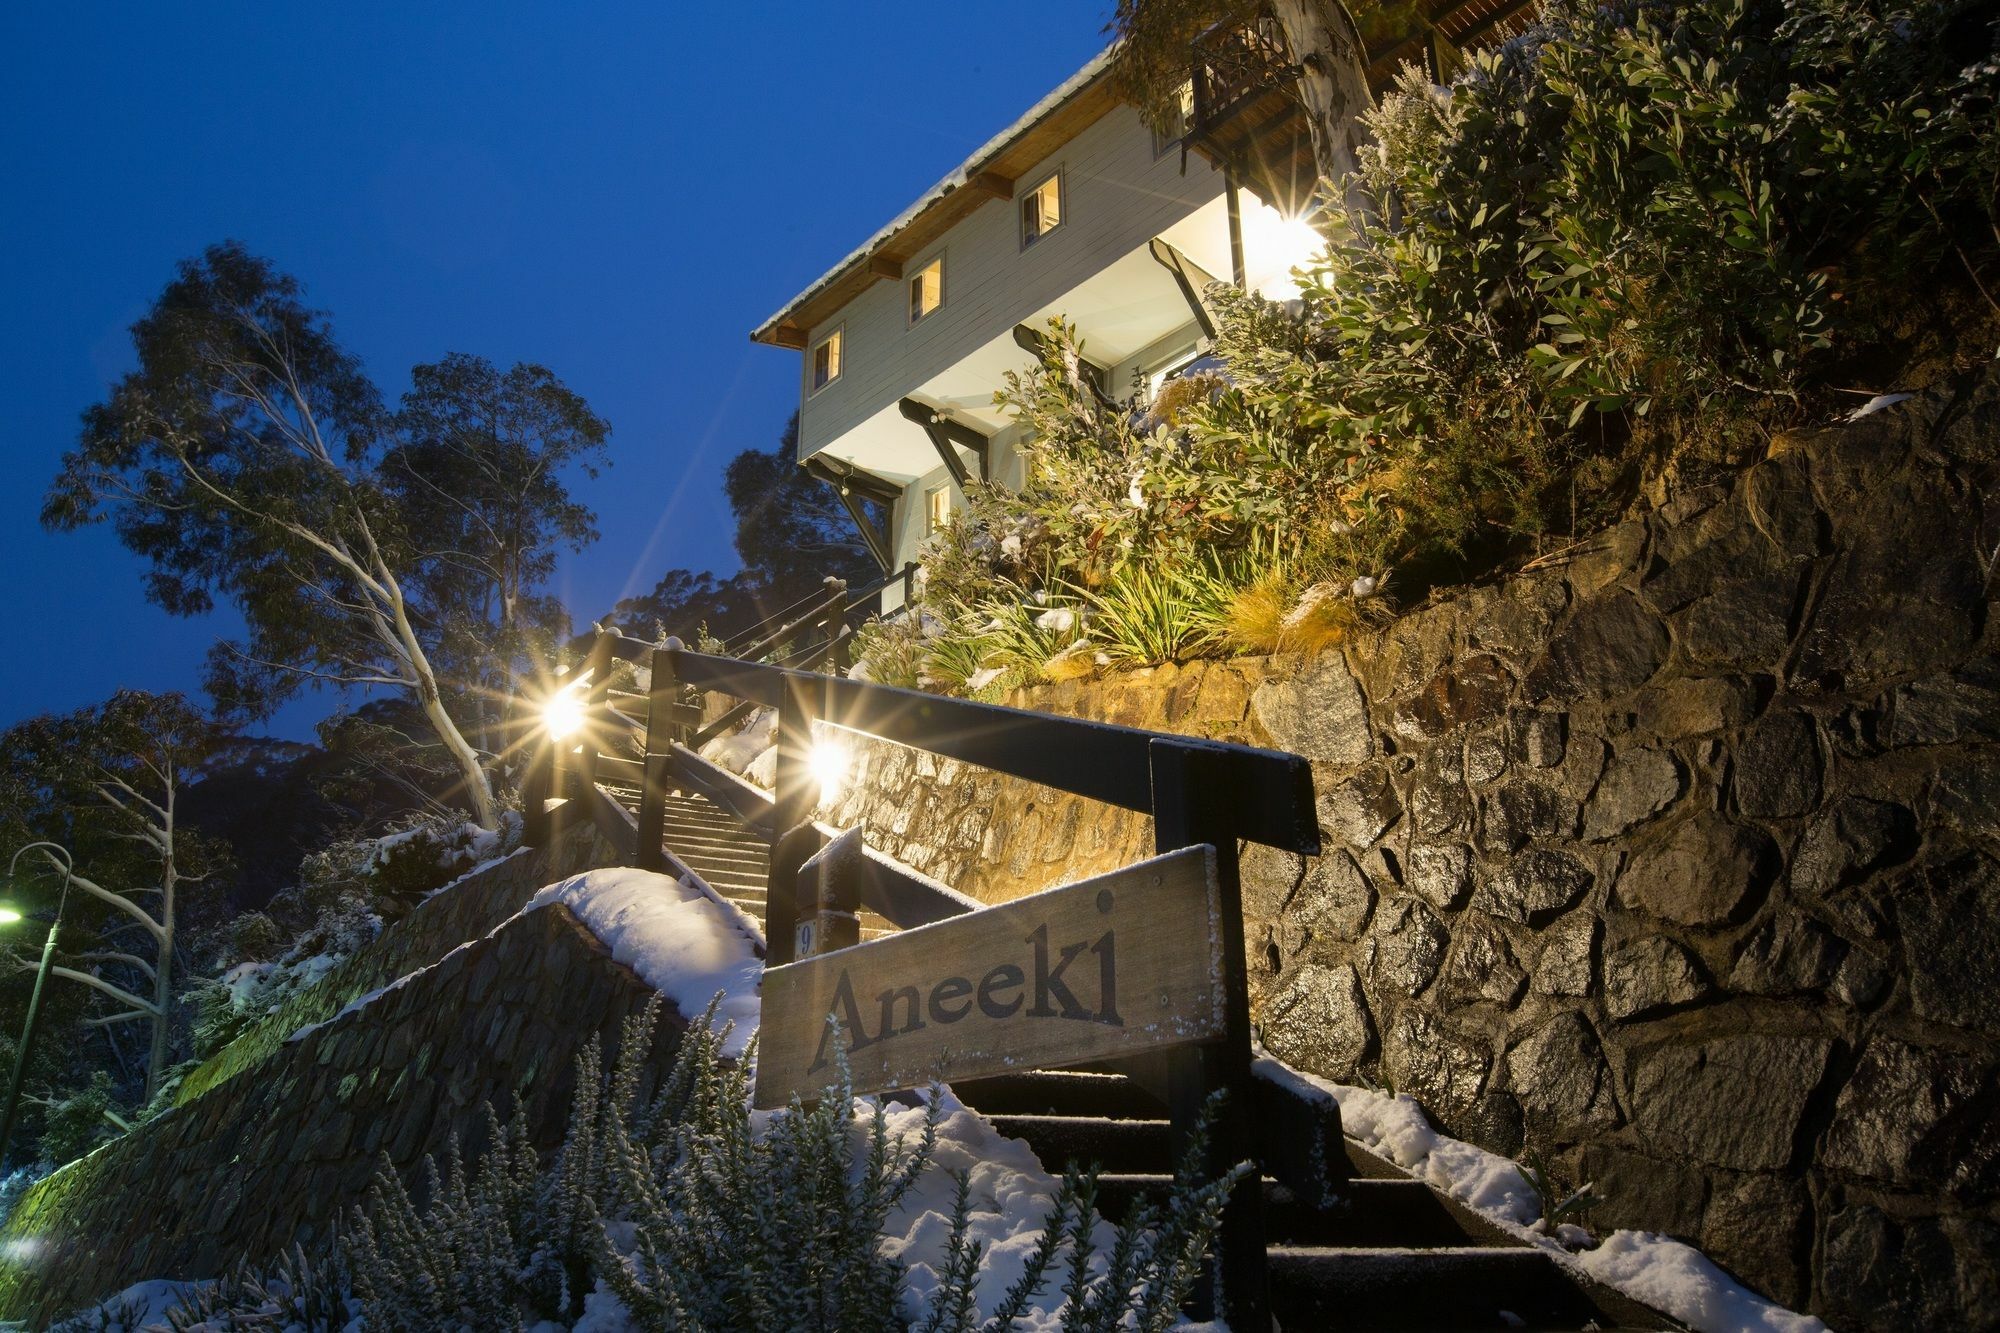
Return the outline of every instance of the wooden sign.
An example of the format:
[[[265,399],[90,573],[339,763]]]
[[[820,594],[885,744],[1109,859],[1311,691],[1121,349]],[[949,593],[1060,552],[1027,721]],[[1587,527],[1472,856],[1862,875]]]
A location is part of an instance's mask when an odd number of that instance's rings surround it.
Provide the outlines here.
[[[856,1093],[916,1087],[929,1081],[1064,1066],[1214,1038],[1225,1030],[1218,896],[1212,848],[1203,846],[1176,851],[1111,873],[764,972],[755,1097],[757,1108],[783,1107],[794,1093],[811,1100],[834,1079],[838,1054],[845,1048]]]

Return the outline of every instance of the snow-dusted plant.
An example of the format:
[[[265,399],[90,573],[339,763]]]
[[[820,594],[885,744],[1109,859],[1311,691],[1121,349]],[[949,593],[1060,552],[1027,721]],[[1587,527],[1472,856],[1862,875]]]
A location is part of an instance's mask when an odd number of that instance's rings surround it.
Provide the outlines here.
[[[181,1290],[178,1302],[166,1312],[167,1326],[174,1333],[247,1333],[252,1330],[332,1332],[349,1326],[351,1315],[348,1278],[337,1251],[314,1253],[296,1245],[280,1256],[274,1268],[262,1272],[243,1264],[236,1272],[213,1283],[192,1284]]]
[[[368,1333],[514,1327],[545,1318],[565,1325],[614,1299],[631,1327],[644,1330],[902,1330],[911,1326],[904,1261],[883,1244],[890,1219],[931,1165],[946,1096],[933,1087],[921,1117],[903,1116],[897,1128],[885,1103],[853,1097],[844,1064],[816,1102],[765,1115],[750,1111],[748,1063],[722,1057],[729,1029],[715,1025],[715,1005],[687,1029],[671,1071],[651,1096],[642,1096],[659,1008],[657,1002],[625,1023],[618,1060],[607,1082],[594,1045],[577,1059],[577,1093],[564,1142],[551,1164],[539,1166],[518,1111],[507,1128],[489,1113],[489,1145],[474,1168],[452,1150],[443,1173],[430,1165],[427,1201],[420,1206],[387,1167],[346,1238],[354,1291]],[[1134,1209],[1108,1249],[1099,1244],[1095,1175],[1073,1171],[1066,1179],[1016,1280],[983,1319],[976,1299],[984,1244],[974,1238],[971,1182],[960,1175],[939,1280],[914,1325],[928,1333],[998,1333],[1055,1313],[1066,1333],[1164,1329],[1175,1323],[1220,1220],[1223,1203],[1247,1167],[1210,1183],[1197,1178],[1202,1145],[1196,1141],[1168,1199]]]
[[[811,1108],[797,1101],[759,1126],[749,1111],[748,1063],[715,1060],[711,1046],[684,1052],[660,1098],[638,1116],[626,1111],[619,1085],[636,1086],[635,1053],[643,1050],[650,1011],[628,1026],[604,1137],[609,1190],[622,1206],[623,1219],[600,1227],[597,1268],[641,1328],[901,1330],[897,1309],[904,1269],[879,1245],[885,1222],[929,1163],[943,1101],[934,1095],[915,1142],[890,1134],[885,1107],[856,1101],[844,1070]]]

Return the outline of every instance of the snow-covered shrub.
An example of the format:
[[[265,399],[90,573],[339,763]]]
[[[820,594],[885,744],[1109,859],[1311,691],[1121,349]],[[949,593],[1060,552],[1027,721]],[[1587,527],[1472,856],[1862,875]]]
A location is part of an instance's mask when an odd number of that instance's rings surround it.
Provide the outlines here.
[[[229,957],[246,962],[261,962],[275,959],[283,953],[288,943],[286,933],[266,912],[248,911],[239,914],[228,923],[225,946]]]
[[[84,1155],[119,1132],[106,1113],[116,1111],[118,1106],[110,1072],[97,1069],[84,1084],[42,1101],[42,1128],[39,1140],[40,1155],[55,1164],[66,1163]]]
[[[338,1254],[313,1254],[297,1244],[280,1257],[274,1269],[260,1270],[243,1265],[229,1276],[212,1283],[193,1284],[183,1289],[178,1302],[167,1310],[167,1326],[175,1333],[248,1333],[248,1329],[306,1333],[333,1333],[350,1325],[349,1283]]]
[[[634,1329],[898,1331],[915,1326],[929,1333],[1001,1333],[1032,1312],[1076,1333],[1165,1329],[1176,1321],[1240,1171],[1205,1183],[1185,1164],[1167,1201],[1135,1210],[1108,1248],[1099,1243],[1092,1174],[1068,1176],[1015,1280],[984,1319],[975,1296],[985,1251],[973,1232],[969,1178],[959,1175],[939,1279],[912,1324],[904,1260],[883,1244],[888,1219],[930,1169],[947,1096],[933,1087],[921,1115],[892,1117],[885,1102],[853,1098],[844,1071],[813,1105],[757,1116],[749,1110],[748,1063],[724,1060],[714,1006],[686,1032],[672,1070],[650,1099],[640,1095],[658,1011],[657,1003],[625,1024],[619,1060],[607,1084],[594,1048],[578,1056],[576,1097],[564,1142],[552,1162],[540,1167],[518,1113],[505,1128],[489,1112],[487,1149],[470,1168],[453,1148],[443,1172],[429,1166],[427,1201],[420,1206],[387,1167],[346,1237],[354,1290],[368,1333],[511,1326],[615,1313]]]
[[[397,919],[442,886],[519,845],[522,824],[511,812],[496,833],[462,821],[421,817],[382,837],[342,839],[303,859],[297,881],[274,896],[267,912],[245,913],[222,942],[217,974],[196,982],[190,993],[194,1053],[205,1059],[379,935],[385,921]]]

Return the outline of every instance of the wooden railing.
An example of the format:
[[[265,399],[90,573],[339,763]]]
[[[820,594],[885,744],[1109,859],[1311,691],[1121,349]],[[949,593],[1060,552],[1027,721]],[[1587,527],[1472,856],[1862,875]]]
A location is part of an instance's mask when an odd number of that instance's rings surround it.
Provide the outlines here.
[[[1254,98],[1268,91],[1282,91],[1290,95],[1297,81],[1281,30],[1273,17],[1262,16],[1246,22],[1230,21],[1213,26],[1194,41],[1192,56],[1192,106],[1188,127],[1189,138],[1199,139],[1209,135]]]
[[[979,904],[864,848],[838,875],[800,873],[838,832],[813,820],[819,797],[810,759],[815,723],[970,764],[1153,818],[1157,852],[1204,845],[1214,848],[1226,1017],[1224,1038],[1124,1062],[1120,1068],[1167,1104],[1177,1146],[1187,1140],[1212,1092],[1227,1093],[1208,1142],[1212,1169],[1251,1159],[1306,1198],[1319,1198],[1330,1145],[1327,1114],[1251,1078],[1252,1051],[1239,862],[1243,841],[1310,856],[1320,851],[1310,765],[1296,755],[944,697],[775,664],[699,653],[672,640],[657,646],[607,630],[596,635],[577,676],[587,717],[582,743],[544,744],[533,758],[524,792],[531,844],[545,843],[567,811],[584,811],[639,867],[682,869],[663,845],[665,798],[675,790],[699,790],[772,847],[764,924],[767,967],[792,962],[802,915],[818,924],[814,953],[855,945],[863,907],[906,929],[978,909]],[[697,728],[698,698],[711,693],[742,701],[734,709],[777,709],[775,785],[768,794],[698,755],[699,744],[718,727]],[[1234,1195],[1225,1214],[1219,1256],[1227,1316],[1235,1327],[1267,1327],[1261,1189],[1254,1179]],[[651,669],[643,720],[618,707],[607,686],[615,660]],[[602,789],[605,781],[639,791],[636,819]],[[822,661],[838,661],[836,632],[814,648]]]

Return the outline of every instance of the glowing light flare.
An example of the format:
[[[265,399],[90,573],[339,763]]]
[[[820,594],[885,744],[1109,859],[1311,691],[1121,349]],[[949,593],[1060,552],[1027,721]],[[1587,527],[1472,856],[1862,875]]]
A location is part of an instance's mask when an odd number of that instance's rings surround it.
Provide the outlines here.
[[[23,913],[11,907],[0,906],[0,925],[6,925],[17,924],[23,920]]]
[[[565,689],[551,695],[542,707],[541,715],[544,728],[552,738],[560,740],[580,731],[587,720],[584,705],[572,691]]]
[[[1325,248],[1327,241],[1307,216],[1286,217],[1265,205],[1244,209],[1243,222],[1245,260],[1249,284],[1269,299],[1281,301],[1297,298],[1300,289],[1294,275],[1298,269],[1308,266]]]
[[[810,771],[820,790],[820,802],[824,804],[836,798],[847,778],[852,757],[845,746],[836,741],[823,737],[815,740],[808,757]]]

